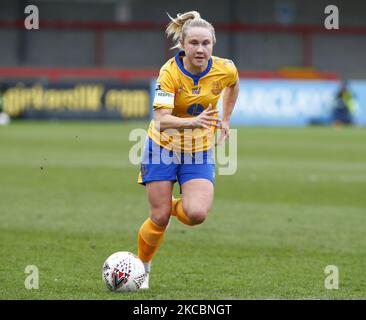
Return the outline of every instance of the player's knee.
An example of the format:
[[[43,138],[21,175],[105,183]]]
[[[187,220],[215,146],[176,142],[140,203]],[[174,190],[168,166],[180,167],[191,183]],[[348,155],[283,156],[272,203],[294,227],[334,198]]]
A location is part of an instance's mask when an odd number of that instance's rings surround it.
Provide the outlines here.
[[[203,223],[207,217],[208,213],[208,211],[200,208],[195,208],[197,209],[192,209],[188,210],[187,215],[192,225],[197,225]]]
[[[171,206],[167,205],[165,206],[155,207],[151,208],[151,218],[153,221],[154,222],[160,226],[166,226],[169,222],[170,217],[171,213]]]

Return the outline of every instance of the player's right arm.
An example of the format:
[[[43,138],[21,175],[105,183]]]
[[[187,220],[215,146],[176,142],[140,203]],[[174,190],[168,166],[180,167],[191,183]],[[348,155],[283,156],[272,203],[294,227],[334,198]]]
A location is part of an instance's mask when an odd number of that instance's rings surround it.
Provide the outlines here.
[[[213,110],[211,103],[201,114],[195,117],[189,118],[183,118],[177,117],[172,115],[173,109],[169,108],[160,108],[154,110],[154,116],[155,128],[159,131],[172,128],[177,129],[184,129],[203,128],[210,129],[210,126],[220,127],[221,119],[213,116],[219,110]]]

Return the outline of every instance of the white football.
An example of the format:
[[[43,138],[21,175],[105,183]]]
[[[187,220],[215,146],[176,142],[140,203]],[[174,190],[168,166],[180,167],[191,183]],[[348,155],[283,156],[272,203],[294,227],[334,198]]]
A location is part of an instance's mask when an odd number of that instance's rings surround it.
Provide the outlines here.
[[[139,289],[145,278],[145,269],[143,264],[141,260],[134,254],[130,252],[125,251],[121,251],[113,254],[107,258],[103,265],[102,273],[102,277],[107,287],[112,291],[135,291]]]

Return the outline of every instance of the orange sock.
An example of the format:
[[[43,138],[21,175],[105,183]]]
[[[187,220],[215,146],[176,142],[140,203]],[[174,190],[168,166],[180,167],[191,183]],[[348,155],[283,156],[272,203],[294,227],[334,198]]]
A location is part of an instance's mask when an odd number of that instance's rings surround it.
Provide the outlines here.
[[[147,262],[151,261],[154,254],[158,248],[160,243],[163,238],[166,227],[160,226],[154,223],[149,217],[142,225],[139,231],[138,236],[138,255],[142,262]]]
[[[193,225],[190,221],[187,215],[184,211],[181,198],[177,198],[172,200],[172,215],[177,217],[178,220],[187,225],[193,226],[191,225]]]

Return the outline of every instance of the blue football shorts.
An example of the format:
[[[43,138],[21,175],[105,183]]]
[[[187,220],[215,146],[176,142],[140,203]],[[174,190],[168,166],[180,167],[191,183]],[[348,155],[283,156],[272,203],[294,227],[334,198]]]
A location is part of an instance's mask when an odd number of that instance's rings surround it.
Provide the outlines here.
[[[157,144],[148,136],[147,136],[142,154],[140,174],[137,182],[144,185],[148,182],[155,181],[164,181],[168,180],[176,182],[177,180],[180,186],[187,181],[192,179],[201,178],[209,180],[214,184],[215,180],[215,167],[213,150],[211,149],[204,151],[192,153],[175,152],[167,149]]]

